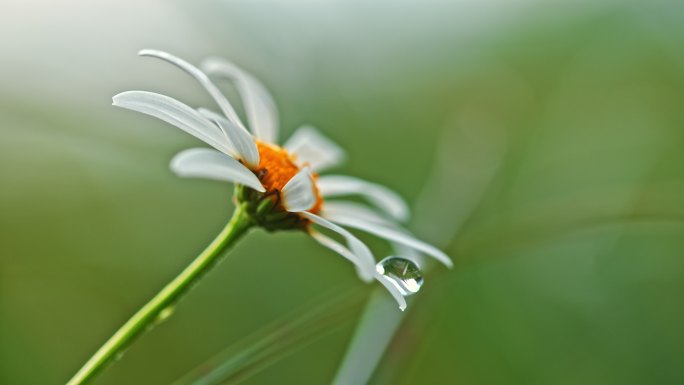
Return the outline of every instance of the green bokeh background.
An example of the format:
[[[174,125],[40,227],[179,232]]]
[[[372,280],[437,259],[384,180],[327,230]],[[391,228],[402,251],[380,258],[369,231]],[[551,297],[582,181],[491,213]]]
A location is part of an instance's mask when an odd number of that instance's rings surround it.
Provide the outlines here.
[[[0,384],[62,384],[121,323],[179,271],[215,236],[231,213],[230,186],[215,182],[176,179],[167,168],[173,153],[199,143],[178,130],[150,118],[110,107],[112,94],[133,88],[162,92],[193,105],[213,105],[197,84],[172,67],[134,56],[139,48],[162,48],[195,62],[214,53],[231,59],[261,78],[273,93],[281,111],[282,140],[301,124],[313,124],[348,150],[349,161],[336,171],[383,183],[399,191],[417,210],[409,228],[447,250],[456,263],[453,271],[434,266],[370,383],[375,384],[683,384],[684,376],[684,6],[677,2],[411,2],[274,1],[146,2],[5,2],[0,17],[0,246]],[[337,293],[361,286],[350,264],[301,234],[254,231],[179,306],[174,316],[139,340],[121,360],[101,374],[95,384],[168,384],[247,334],[298,307],[314,306],[321,293]],[[326,384],[332,380],[354,330],[353,321],[245,379],[243,384]],[[384,243],[364,236],[380,258],[391,250]]]

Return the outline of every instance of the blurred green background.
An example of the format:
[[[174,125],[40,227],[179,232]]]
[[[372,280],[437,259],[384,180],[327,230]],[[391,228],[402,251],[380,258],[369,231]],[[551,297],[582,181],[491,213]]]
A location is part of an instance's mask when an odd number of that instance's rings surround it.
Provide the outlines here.
[[[281,112],[282,140],[303,122],[315,125],[348,150],[349,161],[337,171],[386,184],[400,192],[416,209],[410,229],[447,250],[457,264],[453,270],[433,268],[371,380],[371,384],[683,384],[684,376],[684,2],[568,1],[475,2],[217,1],[8,1],[0,7],[0,384],[57,384],[65,382],[111,333],[197,254],[221,228],[231,211],[230,186],[216,182],[178,179],[167,168],[173,153],[200,143],[164,123],[110,106],[111,96],[123,90],[142,89],[164,93],[194,105],[214,105],[196,83],[173,67],[135,56],[141,47],[167,50],[196,63],[209,54],[227,57],[260,77],[273,93]],[[330,296],[360,288],[364,297],[373,289],[359,282],[350,264],[301,234],[254,232],[179,305],[176,315],[138,340],[121,360],[101,374],[95,384],[168,384],[275,318],[288,322],[292,309],[316,308]],[[242,378],[244,384],[327,384],[333,379],[362,310],[358,305],[331,332]],[[390,250],[383,242],[365,237],[380,257]]]

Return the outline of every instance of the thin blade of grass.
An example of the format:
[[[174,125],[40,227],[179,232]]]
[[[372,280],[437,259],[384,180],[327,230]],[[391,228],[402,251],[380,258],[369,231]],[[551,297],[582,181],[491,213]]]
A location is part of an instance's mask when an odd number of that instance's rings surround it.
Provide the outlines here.
[[[258,330],[209,359],[173,383],[173,385],[202,385],[235,384],[244,380],[302,348],[308,344],[351,322],[356,316],[366,296],[365,290],[359,289],[345,290],[343,294],[326,294],[306,305],[300,307],[270,324]]]

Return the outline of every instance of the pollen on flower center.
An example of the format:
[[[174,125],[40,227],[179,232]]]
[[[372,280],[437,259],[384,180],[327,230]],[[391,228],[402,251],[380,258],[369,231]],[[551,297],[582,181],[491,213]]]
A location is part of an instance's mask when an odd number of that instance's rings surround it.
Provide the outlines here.
[[[295,162],[294,156],[281,147],[260,141],[256,141],[260,159],[258,167],[252,170],[260,180],[267,192],[282,191],[283,187],[301,170]],[[315,213],[320,211],[323,201],[319,191],[314,183],[315,193],[317,197],[316,205],[310,211]],[[319,176],[313,173],[314,181]]]

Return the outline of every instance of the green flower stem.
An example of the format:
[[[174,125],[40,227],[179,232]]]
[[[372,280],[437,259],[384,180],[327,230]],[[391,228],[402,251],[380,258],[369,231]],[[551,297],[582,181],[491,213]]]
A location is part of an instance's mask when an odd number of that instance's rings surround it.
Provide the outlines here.
[[[230,221],[217,237],[212,242],[193,262],[127,321],[84,365],[66,385],[84,384],[88,382],[116,356],[122,354],[125,348],[138,336],[168,314],[176,302],[205,274],[219,261],[221,256],[226,249],[234,244],[254,224],[242,205],[238,205]]]

